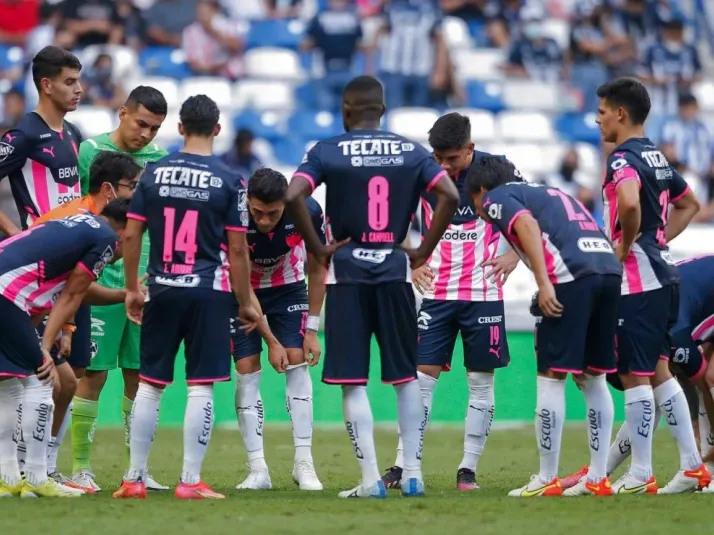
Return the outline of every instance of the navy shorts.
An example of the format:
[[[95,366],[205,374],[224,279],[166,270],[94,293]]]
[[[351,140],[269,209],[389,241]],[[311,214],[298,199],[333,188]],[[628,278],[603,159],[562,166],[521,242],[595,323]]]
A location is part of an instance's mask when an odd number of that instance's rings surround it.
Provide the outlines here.
[[[659,359],[669,359],[671,347],[668,331],[677,322],[678,308],[678,285],[672,285],[641,293],[622,296],[619,303],[617,337],[618,373],[646,376],[653,376]]]
[[[535,333],[535,344],[538,373],[545,373],[549,370],[564,373],[581,373],[585,371],[604,373],[615,371],[615,340],[617,321],[617,304],[620,297],[621,277],[616,275],[592,275],[566,283],[554,285],[557,298],[564,308],[561,318],[544,317],[538,307]]]
[[[149,289],[150,299],[145,303],[140,341],[140,378],[150,383],[165,385],[173,383],[174,363],[180,344],[184,341],[186,365],[186,378],[188,383],[210,383],[230,380],[231,369],[229,323],[233,300],[233,294],[205,288],[175,288],[152,285]]]
[[[35,374],[37,369],[42,365],[43,360],[42,353],[36,330],[29,315],[5,298],[0,296],[0,342],[0,377],[24,377]]]
[[[303,281],[274,288],[266,288],[254,290],[266,318],[270,329],[281,345],[287,349],[294,348],[302,349],[306,323],[308,314],[308,306],[307,287]],[[236,319],[238,314],[238,306],[234,299],[230,326],[232,350],[233,357],[236,361],[253,355],[261,354],[262,348],[262,337],[257,331],[247,334],[238,328],[240,324]]]
[[[75,316],[76,331],[72,336],[71,352],[68,358],[58,356],[58,348],[56,344],[50,352],[57,366],[67,362],[74,368],[88,368],[92,356],[91,349],[91,307],[88,305],[80,305]],[[41,340],[47,320],[46,316],[42,323],[38,326],[37,332]]]
[[[670,333],[670,341],[671,345],[670,362],[678,367],[687,378],[691,381],[695,381],[703,375],[707,367],[707,363],[702,354],[698,345],[691,335],[692,328],[685,328]]]
[[[417,319],[415,298],[411,284],[404,282],[391,282],[374,285],[360,284],[338,284],[328,285],[326,290],[325,321],[326,351],[323,370],[323,382],[330,384],[363,385],[368,383],[372,334],[376,337],[380,351],[382,382],[389,384],[398,384],[416,379],[417,357]]]
[[[439,365],[446,371],[451,370],[451,362],[457,336],[461,332],[464,354],[464,365],[468,370],[485,371],[508,366],[510,357],[506,334],[504,305],[503,301],[478,302],[462,301],[447,301],[423,299],[416,324],[419,333],[418,342],[418,365]]]

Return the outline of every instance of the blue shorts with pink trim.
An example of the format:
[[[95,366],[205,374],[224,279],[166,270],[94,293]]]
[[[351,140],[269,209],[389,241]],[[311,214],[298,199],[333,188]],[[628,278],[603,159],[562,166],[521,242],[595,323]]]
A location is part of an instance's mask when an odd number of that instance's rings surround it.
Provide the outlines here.
[[[231,364],[229,327],[234,294],[203,288],[173,288],[154,284],[150,286],[148,299],[144,308],[140,342],[140,378],[149,383],[165,385],[173,382],[175,360],[180,344],[184,342],[187,382],[195,384],[210,383],[230,380]]]
[[[326,350],[322,381],[328,384],[351,385],[363,385],[368,382],[370,362],[372,334],[376,337],[379,348],[381,364],[381,380],[387,384],[399,384],[417,379],[417,322],[415,298],[411,284],[404,282],[387,282],[373,285],[361,284],[335,284],[327,286],[325,308],[325,328]]]
[[[671,353],[670,362],[679,367],[682,371],[691,381],[695,381],[704,375],[707,367],[707,363],[700,350],[697,343],[693,338],[691,328],[684,328],[686,329],[671,332],[670,336],[671,348]]]
[[[615,341],[617,325],[617,308],[620,297],[621,279],[620,275],[591,275],[569,282],[554,285],[557,299],[563,305],[563,312],[560,318],[545,317],[536,306],[537,318],[535,333],[535,344],[538,372],[582,373],[587,371],[595,373],[610,373],[616,370]]]
[[[15,377],[24,377],[35,374],[36,370],[42,365],[43,358],[37,333],[28,314],[4,297],[0,296],[0,351],[0,378]]]

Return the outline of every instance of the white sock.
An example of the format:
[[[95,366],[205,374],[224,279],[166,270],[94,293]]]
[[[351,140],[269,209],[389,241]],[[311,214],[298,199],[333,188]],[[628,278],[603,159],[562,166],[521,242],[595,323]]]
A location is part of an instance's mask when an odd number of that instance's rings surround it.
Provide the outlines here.
[[[607,475],[609,476],[616,471],[631,454],[631,443],[629,429],[625,421],[618,431],[616,437],[609,450],[607,464]],[[653,433],[657,428],[661,418],[661,413],[659,407],[655,407],[655,417],[653,427]]]
[[[482,454],[493,420],[495,408],[494,401],[494,373],[468,372],[467,377],[469,392],[467,412],[465,422],[464,455],[458,469],[465,468],[476,471],[479,458]]]
[[[654,395],[656,403],[661,409],[670,430],[678,446],[680,457],[680,470],[693,470],[699,467],[702,463],[693,429],[691,416],[687,400],[678,381],[671,378],[654,389]]]
[[[373,417],[367,394],[366,386],[342,386],[343,398],[343,410],[346,428],[354,449],[355,454],[360,464],[362,475],[361,482],[366,489],[381,479],[377,462],[374,438],[374,426]]]
[[[17,457],[17,445],[13,438],[18,418],[18,410],[21,403],[24,391],[20,380],[12,378],[0,382],[0,478],[5,481],[8,485],[12,486],[20,482],[21,478]]]
[[[22,403],[20,403],[17,412],[15,431],[13,435],[13,441],[15,442],[17,450],[17,459],[19,468],[21,472],[24,472],[24,468],[26,456],[26,446],[22,430]],[[24,389],[23,391],[23,397],[24,395]]]
[[[427,426],[428,424],[428,417],[431,411],[434,390],[436,386],[438,379],[424,373],[417,371],[417,375],[423,403],[427,414]],[[394,465],[395,466],[402,468],[404,467],[404,453],[403,442],[401,436],[401,432],[398,426],[398,432],[399,436],[397,449],[397,453]]]
[[[137,393],[132,407],[130,437],[130,467],[125,477],[126,480],[131,481],[145,480],[149,454],[158,423],[160,403],[163,390],[143,382],[138,385]]]
[[[698,418],[700,438],[700,449],[702,455],[706,455],[710,449],[714,447],[714,434],[712,431],[711,426],[707,414],[702,392],[698,390],[699,405],[698,412]]]
[[[413,478],[422,479],[422,474],[421,470],[424,432],[428,421],[428,412],[425,408],[418,380],[395,385],[397,397],[397,406],[400,435],[403,445],[403,452],[404,462],[402,480]]]
[[[551,482],[558,474],[559,457],[565,414],[565,381],[546,377],[537,376],[536,435],[540,460],[540,468],[539,475],[542,482]]]
[[[267,470],[264,451],[263,438],[264,411],[259,389],[262,370],[249,374],[236,374],[236,412],[241,433],[249,462],[250,470]]]
[[[652,476],[652,443],[654,430],[655,410],[653,391],[651,385],[642,385],[625,390],[625,418],[630,434],[630,439],[632,459],[630,472],[633,476],[642,481],[648,481]]]
[[[597,483],[607,475],[607,464],[614,417],[614,404],[606,380],[605,374],[596,376],[586,375],[582,387],[588,411],[587,415],[588,421],[588,441],[590,452],[590,462],[588,476],[590,482]]]
[[[56,437],[51,437],[50,442],[48,445],[47,459],[48,467],[48,474],[53,474],[57,469],[57,462],[59,451],[68,427],[68,425],[71,419],[71,415],[72,403],[70,403],[67,409],[62,423]]]
[[[214,420],[214,394],[212,385],[188,385],[187,402],[184,423],[184,454],[181,480],[188,485],[195,485],[201,481],[201,467],[206,454],[212,431]]]
[[[43,485],[47,480],[47,448],[50,438],[53,416],[54,405],[52,397],[53,389],[51,384],[43,385],[35,375],[20,380],[24,387],[22,406],[22,433],[25,439],[26,445],[25,478],[32,485]]]
[[[286,371],[286,398],[287,408],[291,418],[295,452],[295,462],[312,462],[311,450],[313,430],[313,392],[312,383],[307,364],[302,364],[294,366],[289,366]]]

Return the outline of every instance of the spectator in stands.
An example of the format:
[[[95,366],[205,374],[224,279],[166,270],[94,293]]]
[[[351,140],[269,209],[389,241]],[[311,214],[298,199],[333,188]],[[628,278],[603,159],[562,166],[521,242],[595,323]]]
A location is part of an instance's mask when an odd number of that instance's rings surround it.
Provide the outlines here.
[[[643,81],[653,86],[651,94],[653,112],[672,116],[677,113],[679,92],[691,92],[692,85],[702,78],[702,67],[697,49],[693,45],[685,43],[684,36],[684,22],[680,19],[674,19],[663,24],[661,40],[648,48],[642,65],[638,72]]]
[[[32,29],[36,27],[39,22],[40,0],[0,0],[0,44],[11,45],[24,46],[28,35]]]
[[[68,33],[64,39],[57,35],[57,31],[62,22],[62,15],[58,6],[53,4],[43,3],[40,10],[39,23],[30,33],[28,36],[25,48],[25,58],[28,62],[41,50],[47,46],[54,45],[60,46],[64,48],[71,48],[72,44],[72,38]],[[34,93],[34,83],[27,84],[33,88]],[[31,72],[30,75],[29,81],[31,82]]]
[[[26,113],[26,105],[24,95],[21,91],[15,90],[11,90],[4,94],[2,105],[0,108],[0,121],[4,124],[8,124],[14,127],[17,123]]]
[[[222,156],[224,162],[241,176],[247,179],[258,169],[264,165],[254,153],[252,149],[252,145],[254,138],[253,133],[247,129],[239,129],[235,138],[234,145],[227,153]]]
[[[117,0],[117,12],[120,23],[124,31],[124,43],[135,50],[141,50],[146,39],[146,22],[143,17],[141,11],[133,4],[132,0]]]
[[[264,0],[265,2],[268,17],[279,19],[284,18],[286,19],[299,17],[302,7],[302,0]]]
[[[656,39],[656,34],[658,27],[656,19],[652,16],[652,12],[648,7],[652,2],[645,0],[625,0],[621,6],[615,6],[612,18],[613,25],[616,29],[618,34],[626,37],[632,45],[637,56],[641,56],[649,45]]]
[[[440,6],[445,15],[458,17],[467,21],[485,21],[489,15],[494,12],[493,5],[489,0],[440,0]]]
[[[529,78],[535,80],[551,83],[559,81],[563,73],[563,54],[557,42],[552,38],[546,35],[542,20],[536,19],[524,22],[520,38],[516,39],[510,50],[507,63],[504,67],[505,72],[511,76]]]
[[[518,30],[520,26],[521,21],[525,19],[542,19],[547,14],[541,0],[497,0],[488,7],[487,13],[490,17],[488,28],[488,32],[490,39],[494,46],[501,48],[505,48],[515,39],[519,38]]]
[[[392,0],[384,7],[384,21],[377,34],[380,47],[380,77],[385,87],[385,98],[387,109],[393,109],[403,106],[427,106],[429,102],[430,88],[442,90],[447,86],[449,77],[448,53],[442,31],[442,15],[437,6],[428,0]]]
[[[357,50],[361,47],[362,35],[361,23],[356,11],[347,0],[328,0],[326,10],[319,13],[309,23],[302,46],[303,50],[308,51],[313,50],[317,51],[323,64],[324,76],[315,80],[318,107],[325,110],[338,111],[343,87],[353,78],[352,67],[353,59]]]
[[[180,47],[182,43],[183,30],[195,21],[196,15],[196,8],[199,0],[156,0],[154,4],[143,13],[147,28],[147,43],[159,46]]]
[[[381,11],[383,0],[356,0],[359,15],[362,17],[371,17],[379,14]]]
[[[126,99],[126,94],[122,87],[114,81],[113,62],[111,55],[105,54],[99,54],[91,67],[82,73],[82,83],[84,91],[83,98],[83,103],[118,110],[124,103]]]
[[[233,81],[243,74],[244,67],[243,56],[244,43],[243,38],[245,33],[240,23],[230,20],[222,15],[217,0],[201,0],[196,7],[196,21],[184,29],[183,34],[182,47],[186,55],[186,62],[194,73],[198,75],[206,75],[225,76]]]
[[[90,45],[111,43],[118,44],[122,42],[123,36],[123,31],[117,11],[116,3],[112,0],[64,0],[60,7],[64,20],[62,30],[63,34],[62,39],[66,46],[71,43],[70,47],[83,48]]]
[[[713,160],[712,151],[714,147],[714,137],[699,115],[700,111],[696,97],[689,93],[682,93],[679,97],[679,112],[678,116],[667,121],[663,127],[660,145],[664,154],[670,162],[679,162],[685,168],[701,178],[707,177],[712,171]]]
[[[588,186],[590,181],[579,169],[579,157],[577,151],[572,148],[565,153],[558,172],[546,178],[545,182],[548,186],[557,188],[583,203],[591,212],[595,209],[595,192]]]

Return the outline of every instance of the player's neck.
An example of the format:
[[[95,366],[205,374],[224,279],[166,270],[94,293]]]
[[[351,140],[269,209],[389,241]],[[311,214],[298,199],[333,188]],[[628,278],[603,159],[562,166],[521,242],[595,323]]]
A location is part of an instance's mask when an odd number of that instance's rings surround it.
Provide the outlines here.
[[[109,134],[110,139],[119,150],[129,153],[132,152],[126,143],[123,141],[118,128]]]
[[[618,146],[633,138],[641,138],[645,137],[644,128],[641,124],[640,126],[634,126],[625,130],[618,134],[617,138],[615,142],[617,147]]]
[[[184,146],[180,152],[201,156],[211,156],[213,153],[213,142],[212,138],[185,137]]]
[[[98,214],[102,212],[108,201],[106,198],[98,194],[92,195],[91,193],[89,196],[93,205],[94,210]]]
[[[351,132],[359,130],[378,130],[380,129],[379,125],[379,121],[365,120],[351,126],[350,131]]]
[[[40,100],[34,111],[38,114],[51,129],[58,132],[62,132],[64,125],[64,120],[66,113],[65,111],[57,109],[52,102],[47,99],[40,99]]]

